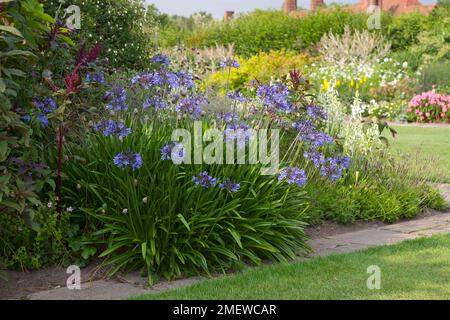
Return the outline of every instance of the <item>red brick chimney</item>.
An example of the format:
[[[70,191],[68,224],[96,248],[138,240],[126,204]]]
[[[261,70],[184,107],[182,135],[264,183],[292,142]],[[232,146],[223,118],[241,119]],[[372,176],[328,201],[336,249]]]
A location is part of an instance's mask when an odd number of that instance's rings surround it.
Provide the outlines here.
[[[292,12],[297,11],[297,0],[284,0],[284,10],[285,14],[290,14]]]
[[[311,0],[310,5],[310,10],[313,11],[317,10],[320,7],[324,5],[324,0]]]
[[[235,12],[233,11],[225,11],[224,14],[224,20],[225,22],[229,22],[232,19]]]

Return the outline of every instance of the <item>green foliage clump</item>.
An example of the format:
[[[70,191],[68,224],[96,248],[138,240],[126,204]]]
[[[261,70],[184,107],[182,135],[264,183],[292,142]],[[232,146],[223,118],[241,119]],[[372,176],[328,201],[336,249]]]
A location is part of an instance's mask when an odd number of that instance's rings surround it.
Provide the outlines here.
[[[412,13],[404,14],[392,18],[386,29],[386,33],[385,35],[390,41],[392,46],[392,50],[396,51],[400,51],[408,48],[412,45],[417,43],[419,34],[424,27],[428,20],[426,16],[418,12],[414,12]]]
[[[65,6],[74,5],[80,7],[81,17],[81,29],[75,31],[73,38],[75,42],[81,42],[87,47],[91,47],[96,43],[102,43],[104,52],[103,56],[108,58],[111,67],[116,68],[130,68],[138,69],[148,67],[148,59],[152,51],[152,30],[157,23],[159,14],[154,6],[146,6],[142,0],[111,0],[97,1],[75,0],[61,6],[59,0],[41,0],[46,11],[53,15],[59,12],[59,18],[63,18]]]
[[[67,256],[67,252],[65,243],[66,239],[67,221],[67,213],[58,214],[55,209],[45,208],[33,211],[33,216],[26,215],[20,218],[6,214],[0,215],[0,233],[2,240],[0,246],[0,258],[6,267],[17,270],[21,270],[38,269],[53,264],[61,263]],[[32,224],[30,225],[32,219]]]
[[[385,184],[376,183],[372,180],[368,179],[358,184],[343,184],[336,186],[318,188],[312,185],[308,190],[308,193],[311,198],[310,219],[310,223],[319,223],[325,220],[332,220],[342,223],[353,223],[358,220],[369,221],[377,220],[379,221],[394,222],[404,218],[412,218],[424,209],[429,208],[440,210],[445,209],[445,204],[441,196],[437,190],[424,184],[414,186],[411,182],[397,183],[393,186],[388,186],[391,181],[392,177],[386,177],[387,183]]]

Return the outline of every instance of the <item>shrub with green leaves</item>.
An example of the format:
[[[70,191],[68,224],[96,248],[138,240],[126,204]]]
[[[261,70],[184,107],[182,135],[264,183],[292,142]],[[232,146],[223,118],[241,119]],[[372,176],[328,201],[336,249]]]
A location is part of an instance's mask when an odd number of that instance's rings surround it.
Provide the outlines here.
[[[24,213],[24,219],[19,219],[7,214],[0,214],[0,233],[2,237],[2,241],[0,245],[0,258],[7,268],[23,271],[33,269],[38,269],[55,264],[60,264],[67,261],[70,253],[67,249],[67,244],[68,212],[58,213],[55,209],[45,206],[31,212]]]
[[[156,24],[158,13],[154,6],[148,6],[141,0],[111,0],[97,1],[75,0],[65,3],[61,5],[59,0],[41,0],[46,11],[53,15],[59,11],[59,18],[63,19],[64,15],[64,10],[70,5],[75,5],[80,8],[81,16],[81,30],[74,30],[73,41],[83,43],[86,47],[90,47],[97,43],[102,43],[104,50],[104,55],[109,61],[111,67],[116,68],[123,68],[140,69],[148,66],[148,61],[152,48],[152,29]]]
[[[247,57],[257,54],[262,51],[267,53],[271,50],[296,50],[309,48],[320,40],[321,36],[331,30],[337,33],[343,33],[345,24],[360,30],[366,26],[366,16],[363,14],[356,14],[337,9],[328,11],[319,11],[313,14],[309,14],[300,18],[288,16],[280,11],[269,11],[257,10],[249,14],[245,14],[237,17],[228,23],[221,23],[214,26],[209,26],[207,30],[200,28],[197,29],[185,39],[187,46],[206,47],[214,46],[217,44],[224,45],[231,44],[235,45],[236,54]],[[203,35],[198,38],[197,34]]]

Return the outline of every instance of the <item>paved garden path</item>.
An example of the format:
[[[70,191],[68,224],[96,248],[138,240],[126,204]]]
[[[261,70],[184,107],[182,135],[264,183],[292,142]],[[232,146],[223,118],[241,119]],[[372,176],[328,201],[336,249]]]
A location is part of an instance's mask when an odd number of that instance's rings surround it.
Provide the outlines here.
[[[310,246],[314,249],[314,253],[310,256],[321,256],[330,254],[348,252],[362,249],[378,245],[393,244],[404,240],[441,233],[450,233],[450,212],[444,213],[433,214],[417,219],[388,225],[367,227],[367,229],[314,239],[310,241]],[[199,277],[184,279],[171,282],[164,281],[157,284],[150,289],[145,287],[145,280],[137,274],[131,274],[120,280],[104,280],[88,281],[82,282],[82,290],[69,290],[64,287],[57,288],[50,290],[38,292],[30,295],[26,298],[33,299],[124,299],[133,295],[148,293],[155,293],[194,283],[203,279]],[[450,206],[450,185],[441,185],[439,186]]]

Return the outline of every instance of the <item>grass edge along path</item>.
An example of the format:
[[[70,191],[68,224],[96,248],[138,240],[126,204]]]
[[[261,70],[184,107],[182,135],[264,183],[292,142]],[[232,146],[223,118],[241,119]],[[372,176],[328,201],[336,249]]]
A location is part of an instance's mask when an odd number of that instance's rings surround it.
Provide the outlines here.
[[[398,244],[375,247],[349,253],[319,257],[292,264],[280,264],[250,269],[238,274],[225,276],[215,279],[202,281],[193,285],[157,294],[145,294],[131,299],[240,299],[244,300],[259,299],[412,299],[450,299],[450,234],[443,234],[430,237],[407,240]],[[369,266],[378,266],[381,271],[381,288],[377,290],[368,290],[367,281],[370,276],[367,272]]]

